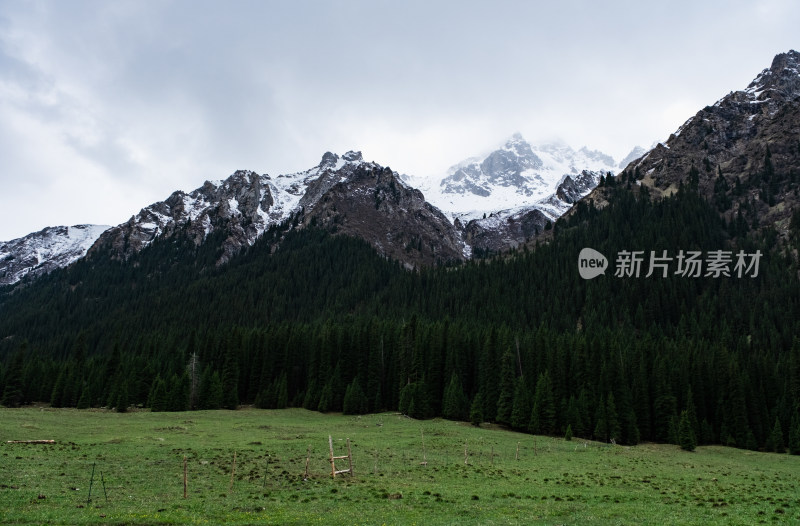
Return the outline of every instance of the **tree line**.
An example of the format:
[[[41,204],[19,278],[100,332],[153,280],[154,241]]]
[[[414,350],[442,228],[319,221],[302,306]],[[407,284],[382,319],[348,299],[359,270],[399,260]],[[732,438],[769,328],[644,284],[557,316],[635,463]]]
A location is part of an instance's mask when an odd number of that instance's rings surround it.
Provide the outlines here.
[[[274,228],[225,267],[214,266],[223,237],[213,234],[199,247],[180,235],[158,240],[125,263],[101,253],[30,283],[4,289],[0,294],[0,390],[4,406],[45,401],[57,407],[146,407],[160,411],[231,408],[247,403],[266,408],[294,407],[351,413],[398,410],[417,418],[435,417],[496,422],[518,430],[551,435],[571,435],[633,445],[640,441],[718,443],[746,448],[800,453],[800,291],[796,256],[800,219],[791,223],[790,238],[780,243],[774,230],[757,231],[726,223],[689,183],[668,199],[653,201],[625,176],[604,181],[615,194],[603,211],[582,201],[570,217],[555,222],[552,241],[486,260],[412,271],[378,256],[365,242],[315,229]],[[756,278],[615,278],[611,272],[588,282],[577,275],[577,254],[586,246],[611,256],[621,250],[760,250],[764,255]]]

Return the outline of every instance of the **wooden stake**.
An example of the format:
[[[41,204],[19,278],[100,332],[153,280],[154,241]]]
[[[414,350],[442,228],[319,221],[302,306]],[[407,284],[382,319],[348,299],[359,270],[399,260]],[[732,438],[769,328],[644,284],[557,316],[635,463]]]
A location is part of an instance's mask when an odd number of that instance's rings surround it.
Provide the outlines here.
[[[334,457],[334,454],[332,442],[332,438],[329,434],[330,459],[332,473],[332,477],[335,478],[336,473]]]
[[[87,506],[89,505],[91,501],[91,497],[93,482],[94,474],[96,465],[96,461],[95,463],[93,463],[92,471],[90,480],[89,493],[87,499]]]
[[[491,450],[491,460],[490,462],[491,466],[494,466],[494,448],[492,445]]]
[[[349,438],[347,438],[346,441],[348,450],[349,472],[351,477],[354,477],[354,475],[352,457],[351,447]]]
[[[422,440],[423,457],[423,461],[420,465],[427,466],[427,462],[425,446],[424,439],[424,430],[421,430]]]
[[[515,458],[515,460],[519,461],[519,442],[517,442]]]
[[[231,476],[229,488],[229,493],[232,493],[233,486],[236,468],[236,451],[234,451],[234,455],[233,459]]]
[[[464,461],[465,465],[468,464],[468,455],[467,442],[465,439],[465,443],[464,452],[465,459]]]
[[[187,458],[184,454],[183,461],[183,498],[186,499],[187,497],[188,482],[187,477]]]
[[[268,453],[265,457],[265,469],[262,486],[265,489],[267,480],[269,467],[269,456]]]
[[[309,477],[309,473],[310,453],[310,446],[308,446],[307,449],[307,456],[305,465],[304,480],[307,480]]]

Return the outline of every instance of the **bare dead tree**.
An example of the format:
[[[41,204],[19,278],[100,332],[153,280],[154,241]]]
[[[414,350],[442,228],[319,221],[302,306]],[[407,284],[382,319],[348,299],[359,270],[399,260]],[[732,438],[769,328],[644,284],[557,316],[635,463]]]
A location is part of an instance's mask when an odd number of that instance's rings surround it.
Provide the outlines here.
[[[190,409],[196,409],[197,405],[199,382],[199,376],[198,372],[199,368],[199,363],[197,353],[195,352],[190,355],[187,368],[190,378]]]

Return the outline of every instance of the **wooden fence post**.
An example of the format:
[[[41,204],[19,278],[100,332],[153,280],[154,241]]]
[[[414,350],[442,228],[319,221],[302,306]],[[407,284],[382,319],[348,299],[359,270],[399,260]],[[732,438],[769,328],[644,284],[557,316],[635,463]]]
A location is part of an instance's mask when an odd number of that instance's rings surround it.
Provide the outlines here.
[[[231,476],[229,488],[229,493],[232,493],[233,486],[236,468],[236,451],[234,451],[234,454],[232,466]]]

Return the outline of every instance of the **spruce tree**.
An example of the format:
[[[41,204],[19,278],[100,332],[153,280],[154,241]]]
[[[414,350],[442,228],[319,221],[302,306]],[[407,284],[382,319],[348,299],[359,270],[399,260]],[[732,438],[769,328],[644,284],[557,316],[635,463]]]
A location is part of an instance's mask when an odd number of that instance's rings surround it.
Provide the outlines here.
[[[510,351],[506,351],[503,355],[502,360],[500,382],[500,389],[498,397],[496,415],[495,419],[497,423],[510,426],[513,407],[515,384],[514,362]]]
[[[368,402],[366,396],[361,387],[357,377],[347,386],[343,403],[343,414],[365,414],[368,410]]]
[[[786,453],[784,442],[783,434],[779,419],[776,417],[775,423],[769,438],[772,447],[768,450],[778,453]]]
[[[276,384],[275,399],[275,407],[278,409],[283,409],[287,408],[289,404],[288,397],[288,382],[286,373],[284,372]],[[364,393],[361,393],[362,398]]]
[[[555,433],[556,417],[556,409],[549,372],[545,371],[544,373],[540,374],[536,385],[531,416],[528,428],[533,433],[551,435]]]
[[[607,440],[614,440],[615,441],[620,440],[621,430],[613,392],[610,392],[606,400],[606,414],[608,429],[608,435]]]
[[[568,424],[565,433],[565,438],[564,436],[565,441],[571,441],[573,436],[572,432],[572,428],[570,424]]]
[[[523,377],[517,378],[514,395],[513,407],[511,417],[511,427],[518,430],[525,430],[528,426],[532,412],[531,397]]]
[[[484,401],[482,393],[478,393],[474,398],[471,405],[470,410],[470,422],[475,426],[479,426],[484,420],[483,407]]]
[[[77,403],[77,409],[85,409],[89,408],[91,403],[90,400],[89,388],[88,385],[84,385],[80,396]]]
[[[120,386],[118,390],[117,400],[115,404],[115,408],[117,412],[123,413],[127,411],[129,404],[129,398],[128,383],[124,381]]]
[[[237,351],[232,347],[227,347],[225,355],[222,373],[223,395],[223,407],[227,409],[237,409],[239,404],[238,389],[238,381],[240,372],[239,368],[238,355]]]
[[[164,381],[159,374],[154,382],[149,399],[149,405],[152,412],[158,412],[167,411],[169,406],[167,389],[165,381]]]
[[[6,407],[19,407],[23,399],[22,385],[23,363],[23,349],[19,349],[13,357],[9,366],[4,375],[5,381],[5,385],[0,403]]]
[[[800,414],[796,410],[793,415],[790,430],[788,447],[789,445],[789,453],[793,455],[800,455]]]
[[[696,436],[692,427],[689,414],[687,410],[683,410],[681,413],[678,428],[678,434],[679,444],[681,448],[687,451],[695,451],[697,443]]]
[[[469,403],[464,392],[460,381],[456,373],[452,373],[450,381],[444,391],[442,407],[442,416],[447,419],[463,421],[467,420],[469,413]]]

